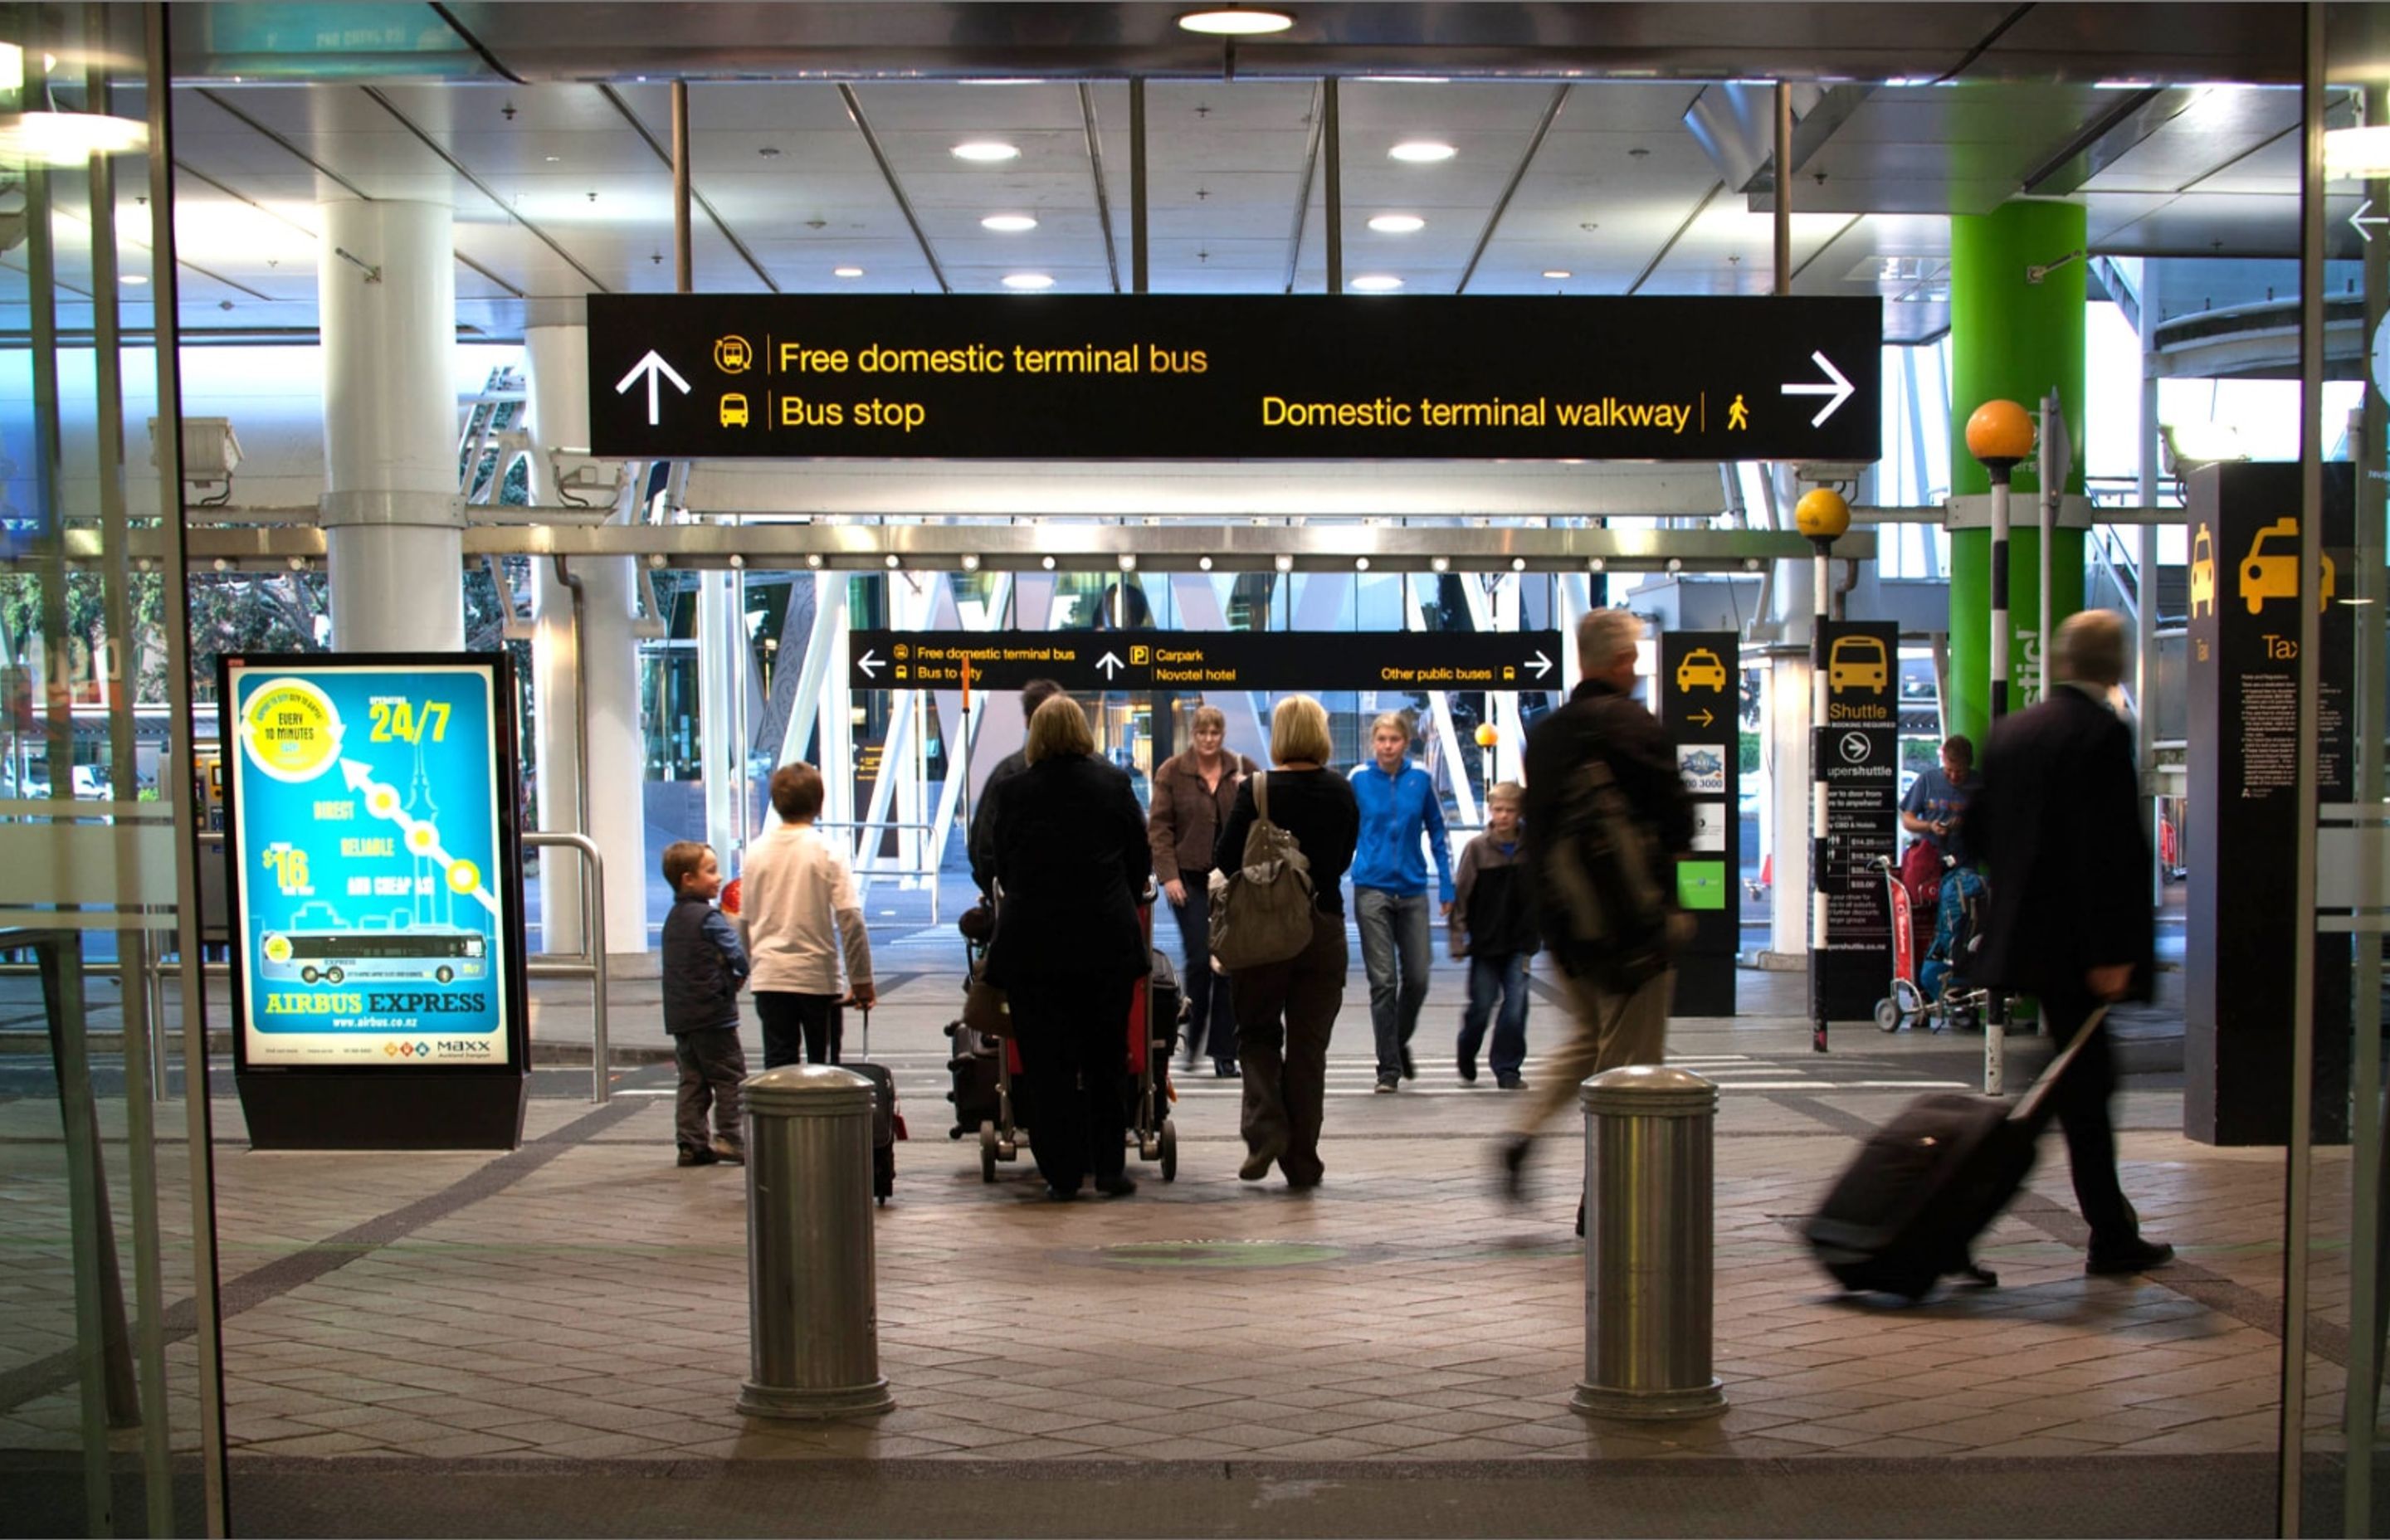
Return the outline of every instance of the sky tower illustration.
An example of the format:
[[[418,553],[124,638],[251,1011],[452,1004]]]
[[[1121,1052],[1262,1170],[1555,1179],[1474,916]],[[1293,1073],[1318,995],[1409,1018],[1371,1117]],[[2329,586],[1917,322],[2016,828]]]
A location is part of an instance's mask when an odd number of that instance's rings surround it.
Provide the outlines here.
[[[418,926],[445,926],[453,923],[455,895],[441,864],[427,849],[416,849],[412,858],[413,922]],[[436,827],[439,809],[432,797],[426,770],[422,738],[418,733],[413,747],[413,766],[404,809],[408,816],[428,827]]]

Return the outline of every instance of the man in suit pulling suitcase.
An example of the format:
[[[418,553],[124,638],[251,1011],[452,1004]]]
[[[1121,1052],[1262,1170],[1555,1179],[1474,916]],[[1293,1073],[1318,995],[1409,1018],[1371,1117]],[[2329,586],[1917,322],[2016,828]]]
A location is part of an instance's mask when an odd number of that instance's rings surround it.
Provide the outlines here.
[[[2131,731],[2110,706],[2110,692],[2122,677],[2126,646],[2123,623],[2113,611],[2091,610],[2068,618],[2051,639],[2051,698],[1995,725],[1983,757],[1980,788],[1967,811],[1970,845],[1990,868],[1990,902],[1977,969],[1994,988],[2037,995],[2052,1041],[2065,1045],[2101,1003],[2150,995],[2154,939],[2149,889],[2151,856],[2139,820],[2138,780]],[[2051,1104],[2063,1131],[2078,1201],[2091,1232],[2086,1271],[2095,1275],[2129,1274],[2164,1264],[2174,1256],[2171,1246],[2145,1239],[2118,1178],[2110,1102],[2117,1076],[2103,1023],[2051,1089]]]

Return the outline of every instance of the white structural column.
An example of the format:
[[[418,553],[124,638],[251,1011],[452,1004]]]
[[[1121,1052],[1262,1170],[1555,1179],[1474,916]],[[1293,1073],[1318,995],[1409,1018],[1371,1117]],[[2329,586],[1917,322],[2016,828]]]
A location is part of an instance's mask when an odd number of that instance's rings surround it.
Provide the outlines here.
[[[454,374],[456,322],[451,209],[421,202],[342,200],[325,204],[319,270],[328,491],[322,498],[335,647],[343,651],[457,651],[464,646],[461,584],[463,504],[458,490],[458,412]]]
[[[605,949],[615,956],[648,953],[644,738],[641,728],[637,647],[632,627],[636,581],[631,558],[575,558],[567,571],[582,585],[583,628],[576,652],[572,589],[552,562],[534,561],[533,699],[538,726],[538,824],[545,831],[589,833],[599,847],[606,877]],[[541,302],[525,332],[536,495],[543,505],[560,501],[546,456],[554,449],[585,450],[589,442],[585,326],[580,301]],[[543,935],[550,951],[582,951],[580,866],[570,851],[548,851],[541,857]],[[581,707],[575,681],[585,672],[589,743],[585,762],[577,736]],[[628,492],[622,513],[636,512],[636,492]],[[585,783],[590,799],[586,815],[580,802]]]

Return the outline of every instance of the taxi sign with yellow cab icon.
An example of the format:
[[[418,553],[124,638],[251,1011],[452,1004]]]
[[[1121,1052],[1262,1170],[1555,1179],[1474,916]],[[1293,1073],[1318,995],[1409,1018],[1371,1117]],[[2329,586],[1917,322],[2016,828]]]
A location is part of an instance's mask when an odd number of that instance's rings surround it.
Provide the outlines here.
[[[1687,653],[1676,671],[1676,686],[1681,693],[1698,687],[1722,693],[1727,687],[1728,681],[1727,669],[1715,651],[1706,648],[1697,648]]]
[[[2298,520],[2287,515],[2258,530],[2240,568],[2239,593],[2251,615],[2260,614],[2266,601],[2272,598],[2296,598],[2299,584],[2298,557]],[[2319,608],[2329,605],[2334,595],[2337,569],[2330,554],[2322,556],[2322,578]],[[2210,603],[2212,611],[2212,571]]]
[[[2212,535],[2207,525],[2203,523],[2196,528],[2191,544],[2189,566],[2189,614],[2192,617],[2214,614],[2217,588],[2217,573]]]

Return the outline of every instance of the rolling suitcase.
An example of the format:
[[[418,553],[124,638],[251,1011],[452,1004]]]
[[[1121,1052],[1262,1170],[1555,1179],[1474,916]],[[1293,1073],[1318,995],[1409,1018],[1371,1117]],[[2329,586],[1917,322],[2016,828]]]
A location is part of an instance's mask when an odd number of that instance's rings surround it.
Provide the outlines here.
[[[841,1067],[869,1079],[874,1086],[873,1147],[872,1170],[874,1198],[883,1205],[892,1194],[894,1170],[893,1142],[904,1136],[901,1116],[897,1109],[893,1072],[887,1067],[861,1060],[842,1060]],[[868,1054],[869,1007],[861,1007],[861,1047],[867,1061]]]
[[[1913,1300],[1925,1296],[1944,1276],[1962,1275],[1988,1286],[1998,1279],[1972,1258],[1972,1243],[2010,1202],[2035,1164],[2037,1143],[2049,1118],[2049,1097],[2106,1014],[2102,1007],[2014,1107],[2000,1098],[1960,1093],[1933,1093],[1918,1097],[1869,1140],[1830,1191],[1805,1233],[1820,1264],[1847,1290],[1888,1292]]]

